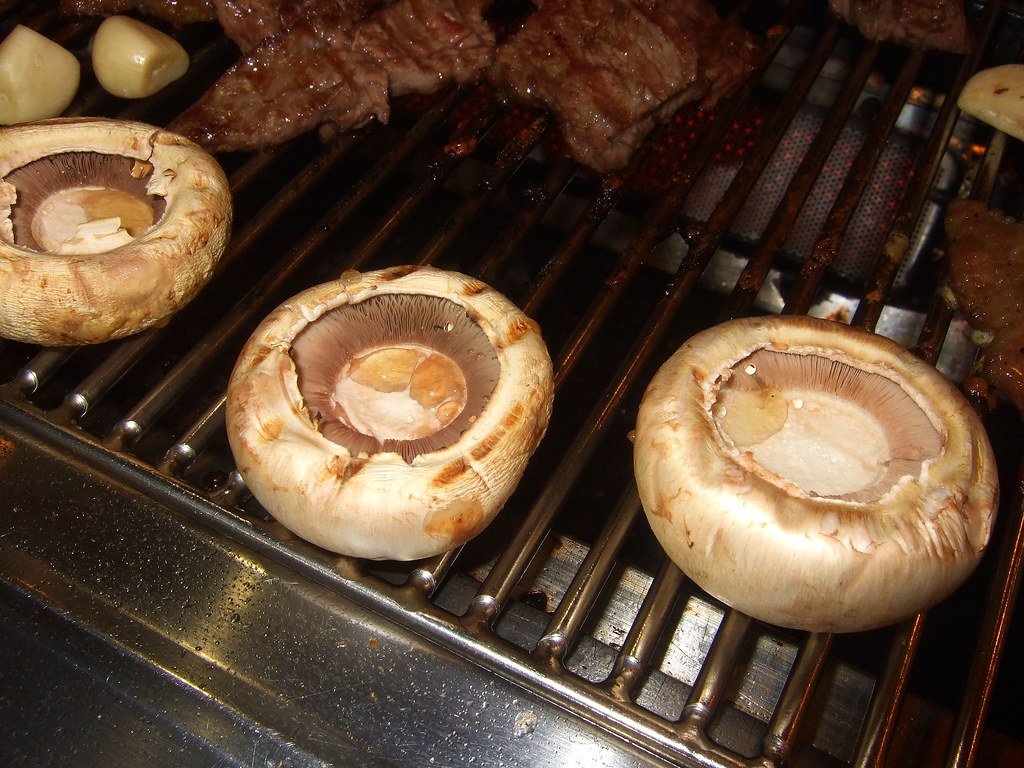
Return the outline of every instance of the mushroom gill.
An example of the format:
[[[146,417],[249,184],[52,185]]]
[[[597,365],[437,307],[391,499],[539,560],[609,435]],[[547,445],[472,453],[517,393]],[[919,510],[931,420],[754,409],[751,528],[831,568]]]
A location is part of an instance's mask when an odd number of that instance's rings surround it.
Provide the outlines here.
[[[941,448],[941,435],[922,409],[901,386],[878,371],[867,370],[853,363],[816,354],[798,354],[760,349],[725,370],[712,411],[716,424],[741,452],[747,453],[771,480],[787,490],[798,488],[809,495],[863,502],[878,500],[903,476],[920,477],[924,460],[937,456]]]
[[[162,216],[165,206],[164,198],[149,193],[147,186],[153,170],[153,164],[124,156],[92,152],[67,152],[44,156],[8,173],[3,180],[14,188],[16,201],[11,207],[10,216],[13,244],[36,251],[69,254],[95,253],[125,244],[142,235]]]
[[[298,385],[310,418],[324,436],[358,455],[388,451],[400,454],[408,464],[418,455],[452,445],[483,411],[501,371],[497,356],[482,330],[468,316],[464,307],[441,297],[392,293],[332,309],[297,335],[290,350],[298,371]]]

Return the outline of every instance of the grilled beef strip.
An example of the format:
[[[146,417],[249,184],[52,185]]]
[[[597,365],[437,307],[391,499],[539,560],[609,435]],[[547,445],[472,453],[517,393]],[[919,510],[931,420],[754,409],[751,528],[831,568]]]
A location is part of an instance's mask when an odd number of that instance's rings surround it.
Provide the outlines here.
[[[386,121],[389,114],[386,74],[375,59],[358,51],[336,49],[324,38],[319,28],[307,18],[288,31],[266,38],[225,72],[197,102],[169,125],[170,129],[192,139],[210,151],[256,150],[281,143],[327,122],[347,127],[356,127],[374,117]]]
[[[193,23],[213,21],[218,19],[213,0],[60,0],[60,9],[64,14],[76,16],[108,16],[134,11],[166,21],[178,27]]]
[[[243,53],[250,51],[266,38],[293,29],[304,21],[318,23],[327,28],[334,25],[354,23],[381,5],[383,0],[60,0],[60,7],[67,15],[90,16],[107,16],[135,11],[167,21],[179,27],[192,23],[217,21],[227,37],[235,43]]]
[[[956,53],[965,53],[971,49],[971,37],[967,24],[963,0],[830,0],[831,11],[848,23],[857,27],[866,38],[877,41],[889,41],[921,49],[932,49]]]
[[[461,84],[474,81],[492,63],[495,44],[494,32],[483,18],[483,11],[490,0],[401,0],[393,5],[385,8],[355,27],[352,47],[376,58],[387,71],[391,96],[399,96],[411,93],[434,93],[451,80]]]
[[[355,22],[373,11],[381,4],[381,0],[212,0],[216,13],[216,17],[228,38],[235,42],[243,53],[250,51],[265,39],[294,28],[302,21],[310,20],[327,25],[342,25]]]
[[[756,61],[758,47],[751,35],[736,25],[722,21],[709,3],[699,0],[546,0],[517,34],[498,47],[490,77],[496,88],[517,100],[547,109],[556,117],[573,158],[605,174],[622,168],[656,124],[666,120],[681,106],[695,101],[708,110],[743,81]]]
[[[950,286],[961,310],[973,329],[992,338],[985,351],[984,375],[1024,414],[1024,225],[997,211],[991,211],[981,202],[956,199],[949,203],[945,219]]]
[[[354,24],[336,15],[304,19],[294,27],[266,38],[227,71],[194,105],[169,126],[212,151],[255,150],[279,144],[325,123],[341,130],[357,127],[373,117],[385,123],[389,116],[388,96],[434,92],[450,81],[466,82],[475,78],[492,60],[495,37],[482,17],[482,0],[401,0]]]

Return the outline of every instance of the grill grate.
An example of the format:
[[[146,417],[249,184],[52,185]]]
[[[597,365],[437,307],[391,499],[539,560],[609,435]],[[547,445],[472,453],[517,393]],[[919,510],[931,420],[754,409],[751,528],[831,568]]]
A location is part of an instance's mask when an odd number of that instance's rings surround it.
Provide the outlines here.
[[[73,438],[73,454],[138,485],[176,510],[499,675],[527,688],[642,750],[646,760],[695,765],[879,765],[894,755],[897,724],[926,633],[924,619],[852,639],[792,633],[757,623],[705,596],[665,559],[646,529],[632,480],[628,434],[644,385],[660,362],[685,338],[714,321],[762,310],[832,315],[895,336],[959,380],[974,360],[967,330],[935,290],[934,233],[935,201],[953,188],[943,170],[972,127],[959,119],[952,96],[996,44],[987,41],[1012,14],[998,1],[976,9],[979,52],[962,60],[865,43],[808,0],[763,8],[748,0],[735,10],[771,34],[764,68],[710,118],[686,113],[658,131],[624,176],[600,179],[558,157],[556,131],[547,117],[499,104],[483,86],[397,104],[392,124],[326,138],[304,137],[279,151],[222,158],[236,199],[236,233],[211,285],[166,327],[91,349],[41,349],[0,341],[0,400],[31,419]],[[506,293],[542,324],[555,364],[556,406],[551,429],[520,487],[492,528],[460,550],[414,564],[368,563],[336,558],[291,538],[247,493],[231,462],[224,433],[224,387],[236,354],[255,325],[287,295],[343,272],[402,263],[434,264],[475,274]],[[1020,573],[1019,496],[1007,491],[1003,543],[990,554],[987,607],[969,620],[984,625],[948,750],[948,764],[966,765],[975,759]],[[72,111],[166,123],[229,63],[232,50],[216,31],[201,25],[179,32],[194,56],[190,76],[152,99],[130,104],[105,96],[88,74]],[[82,52],[95,24],[64,22],[48,7],[11,5],[0,32],[19,20]],[[934,88],[929,67],[952,80],[945,99],[926,100],[928,130],[907,133],[900,122],[921,108],[918,90]],[[789,43],[813,40],[781,89],[770,84]],[[826,110],[812,106],[825,78],[836,84]],[[739,161],[731,146],[738,127],[752,136]],[[725,288],[708,290],[707,276],[725,264]],[[996,140],[982,169],[1000,165]],[[862,128],[865,93],[877,108]],[[892,227],[871,226],[881,209]],[[795,140],[798,157],[780,157]]]

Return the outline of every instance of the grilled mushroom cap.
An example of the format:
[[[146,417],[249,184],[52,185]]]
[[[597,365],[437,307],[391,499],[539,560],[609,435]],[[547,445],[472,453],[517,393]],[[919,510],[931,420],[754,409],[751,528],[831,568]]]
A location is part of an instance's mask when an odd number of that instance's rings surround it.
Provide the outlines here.
[[[229,237],[232,213],[230,191],[223,171],[210,155],[182,137],[139,123],[97,119],[60,119],[0,129],[0,336],[41,345],[90,344],[123,337],[162,322],[194,296],[212,273]]]
[[[987,544],[999,495],[994,458],[982,425],[958,390],[931,366],[885,338],[835,322],[795,316],[733,320],[692,337],[664,364],[648,386],[638,414],[634,461],[640,495],[652,529],[670,557],[696,583],[727,604],[760,620],[797,629],[836,632],[863,630],[893,623],[930,607],[953,591],[973,570]]]
[[[302,538],[334,552],[363,558],[409,560],[435,555],[467,541],[486,527],[513,491],[547,427],[552,403],[551,361],[536,324],[499,293],[471,277],[432,268],[400,267],[374,272],[345,274],[340,280],[310,288],[281,305],[264,320],[242,350],[229,383],[226,415],[229,440],[239,471],[257,500],[283,525]]]

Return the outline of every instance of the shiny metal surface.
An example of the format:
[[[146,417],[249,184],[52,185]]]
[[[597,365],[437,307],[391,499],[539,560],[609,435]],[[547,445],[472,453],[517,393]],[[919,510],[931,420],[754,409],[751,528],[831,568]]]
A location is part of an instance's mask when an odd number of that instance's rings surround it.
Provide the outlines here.
[[[155,503],[149,496],[70,461],[6,424],[0,428],[0,476],[6,507],[0,539],[0,607],[5,645],[0,711],[4,732],[0,760],[4,765],[291,766],[352,765],[549,765],[585,762],[599,767],[661,764],[520,687],[483,670],[279,564]]]

